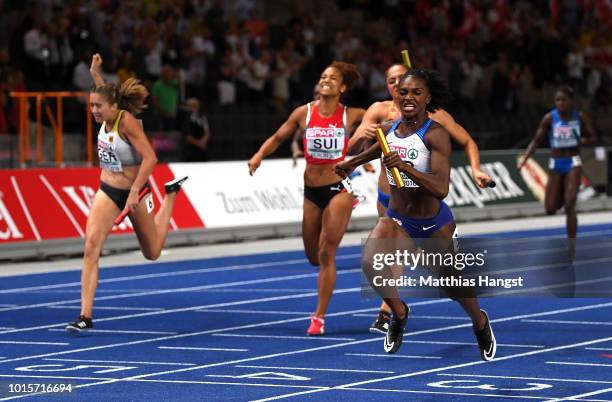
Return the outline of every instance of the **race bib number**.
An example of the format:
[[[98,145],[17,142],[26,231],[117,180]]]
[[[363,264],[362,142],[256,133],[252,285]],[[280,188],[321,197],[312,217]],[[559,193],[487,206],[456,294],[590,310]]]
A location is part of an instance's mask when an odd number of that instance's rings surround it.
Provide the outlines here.
[[[145,201],[148,215],[149,214],[154,211],[154,202],[153,198],[152,193],[150,193],[146,196]]]
[[[344,128],[328,127],[330,128],[308,128],[305,134],[307,151],[310,156],[317,159],[332,160],[342,158],[345,145],[345,132]]]
[[[98,150],[98,155],[100,166],[101,168],[115,172],[122,172],[122,163],[117,157],[115,153],[111,151],[103,149],[99,147]]]
[[[403,172],[400,172],[400,176],[402,177],[404,183],[404,187],[416,188],[420,186],[417,184]],[[398,186],[397,185],[390,170],[386,168],[386,173],[387,179],[390,185],[394,186]]]

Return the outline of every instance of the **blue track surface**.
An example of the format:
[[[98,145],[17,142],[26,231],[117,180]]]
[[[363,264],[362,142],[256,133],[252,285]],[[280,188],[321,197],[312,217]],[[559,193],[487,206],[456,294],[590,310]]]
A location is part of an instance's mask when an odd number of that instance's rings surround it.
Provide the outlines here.
[[[103,269],[95,306],[95,330],[83,336],[68,336],[62,327],[78,315],[80,298],[79,271],[0,278],[0,400],[8,396],[9,383],[69,383],[74,386],[72,400],[95,401],[128,400],[320,400],[324,401],[489,400],[555,400],[612,401],[612,299],[484,299],[480,302],[490,315],[499,344],[496,361],[481,362],[469,320],[457,304],[448,300],[409,300],[413,310],[404,343],[397,355],[385,355],[381,337],[366,332],[377,310],[378,301],[362,299],[360,291],[359,247],[340,249],[336,290],[326,320],[327,335],[315,338],[305,337],[309,314],[316,305],[316,270],[307,263],[302,252],[286,252]],[[564,228],[517,233],[499,233],[499,237],[564,235]],[[612,233],[610,225],[581,226],[581,234]],[[66,397],[44,395],[45,400],[62,400]]]

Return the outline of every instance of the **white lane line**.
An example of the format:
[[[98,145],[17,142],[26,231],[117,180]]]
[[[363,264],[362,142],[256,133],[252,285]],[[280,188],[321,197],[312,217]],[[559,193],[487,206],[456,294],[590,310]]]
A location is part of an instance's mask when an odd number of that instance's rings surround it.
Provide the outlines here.
[[[410,340],[410,343],[430,344],[451,345],[462,345],[475,346],[478,344],[475,342],[464,342],[442,341],[428,341]],[[545,345],[537,345],[515,344],[504,344],[498,343],[497,347],[501,346],[504,347],[527,348],[545,348]]]
[[[405,355],[383,354],[376,354],[356,353],[345,353],[346,356],[375,357],[394,358],[399,358],[422,359],[442,359],[442,357],[434,356],[427,356],[409,355]]]
[[[188,350],[209,351],[220,351],[241,352],[247,352],[250,350],[246,349],[242,349],[222,348],[216,348],[194,347],[177,347],[159,346],[158,349],[179,350]]]
[[[183,369],[158,372],[123,378],[119,381],[157,376],[233,364],[241,363],[277,357],[324,350],[341,347],[380,341],[379,338],[368,339],[285,352],[229,361],[215,363]],[[124,343],[86,348],[74,351],[59,352],[52,355],[78,352],[88,350],[94,350],[145,343],[170,339],[174,339],[211,333],[242,329],[246,327],[260,327],[264,325],[272,325],[278,323],[284,323],[301,320],[301,318],[286,320],[281,320],[264,323],[258,323],[239,327],[205,331],[147,340],[143,340]],[[554,310],[508,317],[497,319],[490,322],[503,322],[517,320],[530,317],[534,317],[600,308],[612,305],[612,303],[601,303],[597,304]],[[549,349],[545,349],[498,358],[495,360],[504,360],[517,357],[527,356],[570,347],[581,346],[586,346],[591,344],[610,341],[611,337],[579,344]],[[433,333],[455,329],[471,327],[471,323],[463,324],[425,330],[407,334],[409,336],[415,336],[427,333]],[[446,299],[436,299],[413,303],[411,305],[425,305],[450,302]],[[485,363],[481,360],[462,365],[437,368],[433,372]],[[329,314],[328,317],[351,314],[368,311],[373,309],[363,309]],[[87,387],[111,383],[117,381],[112,380],[94,383],[84,384],[77,387]],[[21,357],[10,361],[31,359],[44,356],[38,356]],[[410,373],[406,376],[426,374],[430,371]],[[362,385],[360,383],[347,385]],[[279,398],[286,397],[282,394]]]
[[[550,399],[545,402],[556,402],[573,400],[578,401],[585,401],[585,399],[578,399],[581,398],[602,394],[604,393],[611,392],[612,388],[607,388],[599,390],[585,393],[576,395],[569,396],[561,398],[551,399]]]
[[[0,344],[9,344],[30,345],[43,345],[60,346],[64,346],[69,345],[69,343],[57,342],[46,342],[16,341],[0,341]]]
[[[121,310],[130,311],[161,311],[165,308],[159,308],[137,307],[122,307],[100,306],[96,306],[95,309],[98,310],[118,310],[123,311]],[[46,308],[59,309],[80,309],[80,306],[49,306]]]
[[[282,311],[262,310],[246,310],[234,309],[236,310],[228,309],[204,309],[200,310],[196,310],[196,312],[201,312],[224,313],[228,313],[251,314],[265,314],[286,315],[294,315],[307,316],[311,313],[309,312]]]
[[[260,327],[264,325],[271,325],[306,319],[307,317],[288,320],[280,320],[246,325],[235,327],[218,329],[158,338],[156,339],[143,340],[91,347],[61,352],[51,353],[43,355],[30,356],[11,359],[11,361],[18,361],[42,357],[70,354],[85,351],[105,349],[112,347],[125,346],[148,343],[158,341],[208,334],[218,332]],[[303,350],[285,352],[275,354],[209,364],[203,366],[193,367],[193,369],[199,369],[240,363],[274,357],[299,353],[305,353],[311,351],[316,351],[338,347],[338,345],[331,345],[327,346],[311,348]],[[327,314],[327,317],[349,315],[358,312],[369,311],[373,308],[354,310]],[[446,299],[437,299],[435,300],[429,300],[413,303],[410,305],[425,305],[443,303],[451,301]],[[145,375],[141,378],[158,375],[170,374],[176,372],[181,372],[185,369],[155,373],[151,375]],[[345,344],[340,344],[340,346],[344,346],[352,344],[357,344],[370,342],[374,340],[379,341],[379,339],[366,339],[368,340],[355,341]],[[106,381],[99,383],[85,384],[82,386],[90,386],[115,382],[125,380],[123,379]]]
[[[402,378],[406,378],[443,371],[460,368],[478,365],[486,363],[491,363],[523,357],[572,348],[580,347],[593,344],[611,341],[612,337],[608,337],[571,344],[533,351],[499,357],[490,362],[486,362],[481,360],[449,366],[444,366],[436,368],[402,374],[399,375],[346,384],[332,387],[325,390],[350,389],[353,387],[371,383],[394,380]],[[280,395],[268,398],[261,399],[251,402],[262,402],[287,398],[300,395],[310,394],[314,392],[321,392],[322,390],[316,391],[306,391],[295,393]],[[506,318],[501,320],[507,321]]]
[[[14,307],[18,305],[15,304],[0,304],[0,307]]]
[[[437,376],[462,377],[491,378],[508,379],[516,379],[534,381],[545,381],[568,382],[584,383],[605,384],[612,384],[612,381],[593,380],[579,379],[573,379],[565,378],[561,379],[557,378],[526,377],[516,376],[507,376],[472,374],[464,374],[442,373],[438,373]]]
[[[94,320],[97,322],[110,321],[114,320],[127,319],[156,315],[184,312],[190,312],[195,310],[218,307],[222,307],[263,302],[274,301],[313,296],[318,294],[315,292],[303,293],[303,294],[269,297],[231,302],[208,305],[201,305],[197,306],[165,310],[153,312],[148,312],[111,317]],[[14,332],[21,332],[58,327],[63,327],[67,324],[63,323],[51,324],[14,330],[0,331],[0,334],[4,334]],[[353,288],[352,291],[358,291],[360,288]],[[307,317],[300,318],[297,320],[307,319]],[[283,319],[278,322],[284,321]]]
[[[303,264],[308,263],[308,260],[304,258],[290,260],[263,262],[250,264],[224,265],[216,267],[212,267],[156,273],[124,276],[114,278],[100,279],[98,284],[131,281],[143,279],[161,278],[186,275],[201,274],[199,273],[208,274],[215,272],[223,272],[239,270],[252,270],[260,268]],[[81,287],[81,281],[76,282],[70,282],[48,285],[6,289],[0,290],[0,294],[11,293],[20,293],[25,291],[36,290],[54,289],[68,287]],[[336,256],[336,260],[341,260],[359,258],[361,254],[348,254],[344,255]],[[196,264],[201,260],[189,260],[192,264]],[[178,263],[182,261],[174,261]]]
[[[588,347],[584,349],[588,350],[605,351],[612,351],[612,348],[588,348]]]
[[[12,361],[18,361],[79,352],[134,345],[173,339],[210,334],[220,332],[262,327],[268,325],[283,324],[287,323],[307,320],[309,317],[300,317],[298,318],[277,320],[238,326],[215,329],[155,338],[138,340],[105,345],[95,346],[68,351],[43,354],[39,355],[24,356],[0,362],[1,363]],[[371,311],[372,307],[367,309],[363,309],[327,314],[328,317],[346,315],[356,312]],[[300,295],[294,295],[283,297],[285,299],[310,296],[317,296],[317,291]],[[335,289],[336,294],[361,291],[359,287],[351,289]],[[239,303],[249,304],[254,302],[254,300],[244,300],[239,302],[223,303],[219,305],[233,305]],[[435,300],[420,302],[418,304],[431,304],[436,303],[447,302],[450,300]],[[99,321],[126,318],[126,316],[110,317]],[[270,301],[270,298],[266,299],[254,299],[260,301]],[[166,314],[168,310],[163,311],[156,314]],[[197,306],[191,309],[202,308],[206,306]],[[273,298],[275,301],[279,298]],[[179,309],[187,311],[188,309]],[[416,303],[411,304],[416,306]]]
[[[317,340],[332,340],[353,341],[356,339],[354,338],[328,337],[326,336],[296,336],[262,335],[238,334],[220,333],[212,334],[212,336],[238,337],[253,338],[262,338],[285,339],[294,339]]]
[[[10,330],[15,329],[15,327],[0,327],[0,330]]]
[[[87,332],[96,333],[105,333],[128,334],[141,334],[164,335],[174,335],[178,333],[176,332],[152,331],[148,331],[126,330],[108,330],[96,329],[92,329]],[[51,331],[62,332],[66,332],[66,329],[59,329],[53,328],[47,330]]]
[[[561,324],[565,324],[588,325],[603,325],[608,326],[612,325],[612,322],[590,321],[581,321],[561,320],[522,320],[520,321],[534,323]]]
[[[254,368],[273,369],[292,370],[315,371],[343,372],[369,373],[373,373],[394,374],[394,372],[390,371],[368,370],[344,369],[315,368],[294,367],[276,366],[271,366],[249,365],[236,365],[236,367],[245,368]]]
[[[193,363],[184,363],[162,362],[135,361],[127,361],[105,360],[76,359],[54,358],[46,358],[42,360],[49,361],[56,361],[75,362],[98,363],[108,363],[131,364],[156,365],[165,365],[188,366],[193,366],[197,364]]]
[[[313,273],[264,278],[260,279],[236,281],[237,282],[228,282],[216,284],[181,288],[176,288],[152,291],[147,291],[139,293],[131,293],[107,296],[95,298],[97,302],[104,300],[112,300],[143,296],[147,296],[187,292],[205,289],[220,288],[225,288],[253,284],[278,282],[283,281],[309,278],[318,276],[318,273]],[[74,299],[61,301],[41,303],[0,309],[0,312],[7,311],[12,311],[24,309],[45,307],[55,305],[60,305],[78,303],[82,302],[80,299]],[[338,271],[336,275],[345,275],[361,271],[360,267],[359,269],[351,269]],[[204,305],[199,307],[201,309],[212,307]]]
[[[134,382],[153,383],[178,384],[192,384],[215,385],[253,386],[257,387],[284,388],[313,389],[321,389],[326,387],[314,386],[280,384],[258,383],[228,382],[204,381],[176,380],[163,380],[135,379],[137,380],[130,380]],[[71,380],[104,380],[109,381],[121,379],[90,377],[47,376],[33,375],[0,375],[0,377],[32,378],[43,379],[52,379],[56,380],[60,379]],[[40,392],[38,393],[33,393],[4,398],[0,399],[0,401],[19,399],[27,397],[45,395],[45,393]]]
[[[486,394],[455,392],[431,391],[417,391],[409,390],[389,389],[367,388],[350,388],[346,389],[342,388],[339,390],[350,391],[359,391],[382,392],[407,393],[416,394],[438,395],[467,396],[487,397],[491,397],[523,399],[537,399],[542,400],[546,398],[533,396],[515,395]],[[253,402],[272,400],[270,399],[261,399]]]
[[[248,325],[189,333],[157,338],[118,343],[107,345],[97,346],[68,351],[38,355],[26,356],[3,361],[0,361],[0,363],[25,360],[77,352],[125,346],[200,335],[271,325],[300,321],[308,317],[301,318],[278,320]],[[612,306],[612,302],[596,304],[541,312],[515,316],[491,320],[492,323],[510,321],[526,318],[550,315],[594,309]],[[471,323],[465,323],[446,327],[420,331],[408,334],[406,336],[414,336],[427,333],[432,333],[460,328],[471,327]],[[176,309],[182,311],[214,307],[218,307],[239,304],[253,303],[253,299],[244,301],[220,304],[213,306],[196,306],[191,308],[181,309]],[[375,308],[369,308],[329,314],[326,316],[330,317],[376,310]],[[432,300],[413,303],[410,305],[424,305],[449,302],[451,300],[445,299]],[[363,340],[350,342],[344,345],[358,344],[379,341],[379,337]],[[301,295],[293,295],[282,297],[285,299],[318,295],[315,291],[310,293]],[[351,289],[336,289],[334,293],[339,294],[354,291],[360,291],[361,287]],[[166,310],[162,312],[152,313],[143,313],[147,315],[160,314],[175,312],[177,310]],[[118,317],[110,317],[102,320],[111,320],[125,318],[130,318],[133,316],[120,316]],[[315,350],[326,349],[330,347],[334,347],[339,345],[330,345],[311,349]],[[271,301],[268,299],[254,299],[258,301]],[[270,298],[278,300],[280,298]]]
[[[571,362],[563,362],[551,361],[547,361],[546,364],[567,365],[585,366],[598,367],[612,367],[612,364],[589,363]]]

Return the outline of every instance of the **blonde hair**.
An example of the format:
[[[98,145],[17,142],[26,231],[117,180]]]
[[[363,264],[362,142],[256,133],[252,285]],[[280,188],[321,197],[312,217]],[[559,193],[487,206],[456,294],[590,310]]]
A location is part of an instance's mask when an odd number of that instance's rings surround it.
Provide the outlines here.
[[[148,106],[144,103],[149,94],[148,90],[142,85],[138,79],[134,78],[129,78],[120,85],[110,84],[106,84],[96,87],[91,90],[91,93],[97,93],[103,95],[110,104],[117,103],[120,109],[126,110],[135,116]]]

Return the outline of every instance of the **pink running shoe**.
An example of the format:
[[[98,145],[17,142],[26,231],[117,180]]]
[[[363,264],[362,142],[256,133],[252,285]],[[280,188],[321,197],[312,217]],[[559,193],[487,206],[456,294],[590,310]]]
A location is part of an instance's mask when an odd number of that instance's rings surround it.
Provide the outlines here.
[[[324,324],[325,322],[323,318],[317,317],[313,314],[311,314],[311,322],[309,327],[307,331],[307,335],[310,336],[314,336],[323,335],[325,331],[325,326]]]

